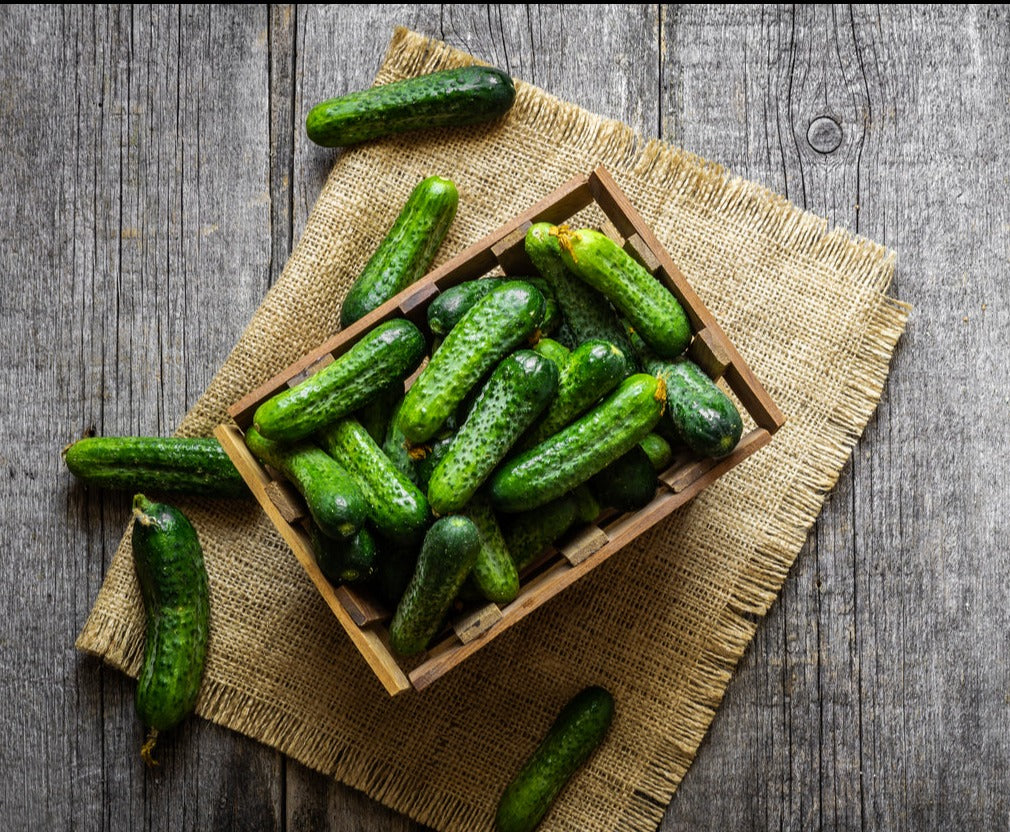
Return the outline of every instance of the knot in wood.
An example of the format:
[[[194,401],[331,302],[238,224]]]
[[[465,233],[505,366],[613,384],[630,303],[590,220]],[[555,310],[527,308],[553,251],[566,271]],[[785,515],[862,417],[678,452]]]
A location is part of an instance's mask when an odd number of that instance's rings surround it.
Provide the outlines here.
[[[816,151],[823,154],[831,153],[840,146],[843,135],[841,125],[833,118],[829,116],[821,116],[812,120],[808,128],[807,138],[810,146]]]

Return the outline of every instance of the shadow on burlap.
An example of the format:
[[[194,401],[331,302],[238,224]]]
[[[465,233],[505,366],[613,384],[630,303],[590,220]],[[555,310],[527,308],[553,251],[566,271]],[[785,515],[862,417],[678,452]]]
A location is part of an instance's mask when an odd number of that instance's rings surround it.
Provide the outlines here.
[[[337,331],[340,300],[418,180],[432,173],[451,177],[461,191],[458,217],[439,255],[447,259],[573,176],[603,164],[612,172],[790,421],[768,445],[688,505],[425,691],[389,699],[264,514],[252,503],[179,500],[201,535],[211,584],[212,636],[198,714],[253,737],[433,827],[461,832],[489,828],[500,791],[570,696],[590,682],[612,690],[619,708],[610,736],[545,820],[545,830],[654,829],[693,758],[760,617],[772,604],[825,498],[877,404],[909,307],[887,298],[895,257],[881,246],[840,231],[753,183],[731,178],[720,167],[655,140],[643,143],[627,126],[595,116],[519,82],[516,106],[500,124],[375,142],[340,154],[294,254],[221,370],[179,429],[183,435],[207,435],[225,416],[227,407]],[[127,539],[118,550],[77,646],[136,676],[142,655],[143,618]],[[399,28],[377,78],[382,82],[474,61],[472,57]]]

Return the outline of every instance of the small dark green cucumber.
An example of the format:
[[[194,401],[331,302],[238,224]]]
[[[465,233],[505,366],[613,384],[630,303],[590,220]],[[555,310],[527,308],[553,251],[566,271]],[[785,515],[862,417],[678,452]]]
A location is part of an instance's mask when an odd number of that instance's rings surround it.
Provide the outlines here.
[[[656,432],[649,434],[640,441],[639,445],[647,455],[655,472],[664,471],[671,463],[673,456],[673,451],[669,442]]]
[[[478,396],[464,423],[457,432],[450,448],[433,472],[428,487],[428,498],[433,511],[440,515],[459,510],[468,502],[521,435],[557,393],[558,371],[554,362],[531,350],[520,350],[504,358],[497,366]]]
[[[404,392],[403,382],[395,381],[378,392],[378,394],[357,411],[353,415],[368,432],[377,443],[383,443],[392,415],[402,399]]]
[[[649,457],[639,444],[632,448],[589,480],[588,485],[601,506],[614,508],[620,511],[637,511],[649,503],[655,496],[657,485],[656,472]]]
[[[665,384],[670,418],[679,437],[694,452],[705,457],[720,458],[730,453],[741,437],[743,424],[739,411],[731,400],[700,367],[684,356],[671,362],[646,360],[648,371],[662,378]]]
[[[346,295],[341,308],[340,322],[343,329],[363,317],[421,278],[428,270],[456,214],[459,199],[457,189],[452,181],[432,175],[416,185],[392,226]]]
[[[374,539],[366,528],[362,528],[351,538],[344,540],[338,540],[325,535],[313,523],[309,532],[310,546],[321,572],[332,584],[350,583],[368,580],[376,573],[378,554]]]
[[[278,441],[290,442],[307,437],[319,429],[357,410],[395,380],[402,381],[419,365],[425,354],[426,346],[424,337],[413,323],[405,319],[395,319],[379,325],[364,335],[347,352],[301,383],[272,397],[257,408],[253,418],[255,427],[264,437]]]
[[[565,266],[595,290],[603,294],[628,321],[645,343],[660,357],[670,359],[680,354],[687,348],[692,335],[688,318],[678,300],[647,270],[606,235],[592,229],[571,230],[565,225],[550,230],[558,239]]]
[[[348,417],[323,431],[320,436],[323,448],[347,470],[358,486],[369,507],[369,519],[376,530],[389,539],[404,541],[420,539],[430,520],[428,502],[422,492],[395,466],[356,419]]]
[[[532,509],[564,494],[613,462],[648,434],[659,418],[665,405],[665,386],[659,378],[644,374],[635,374],[627,379],[606,399],[577,421],[517,457],[505,462],[492,477],[489,488],[493,504],[497,510],[511,512]]]
[[[133,559],[147,620],[144,654],[135,700],[138,716],[149,731],[141,751],[142,759],[149,765],[157,764],[152,755],[158,733],[174,727],[193,711],[201,684],[209,635],[209,590],[203,555],[197,534],[186,517],[176,507],[151,501],[141,494],[134,496],[132,541]]]
[[[563,373],[571,355],[571,350],[560,343],[550,338],[541,338],[537,343],[534,348],[536,352],[552,360],[558,367],[559,373]]]
[[[321,102],[311,109],[306,119],[306,132],[312,142],[327,147],[336,147],[419,129],[462,126],[493,120],[508,111],[515,99],[515,88],[510,75],[496,68],[481,66],[468,66],[431,73],[366,89]]]
[[[531,564],[577,522],[591,522],[600,514],[600,507],[587,486],[583,485],[534,510],[516,513],[502,519],[502,531],[506,546],[514,561],[517,571],[521,572]]]
[[[390,645],[398,655],[411,656],[424,650],[437,630],[454,599],[473,567],[480,547],[479,531],[470,520],[460,514],[439,519],[430,527],[422,545],[414,573],[399,603],[389,628]]]
[[[333,538],[344,539],[352,537],[363,525],[368,513],[368,505],[354,478],[336,461],[319,447],[308,441],[285,445],[266,439],[254,428],[248,428],[245,434],[245,442],[254,455],[263,462],[279,470],[297,488],[304,498],[310,514],[322,532]]]
[[[475,304],[449,333],[407,393],[398,417],[400,428],[412,443],[422,443],[434,436],[455,411],[469,391],[506,355],[529,338],[542,320],[545,304],[542,294],[528,282],[506,281]]]
[[[242,478],[217,440],[213,438],[153,437],[93,437],[79,440],[63,451],[64,461],[73,475],[89,485],[135,491],[141,488],[157,491],[217,497],[248,497],[249,491]]]
[[[602,687],[594,686],[583,689],[565,705],[540,744],[504,791],[498,806],[495,823],[497,832],[532,832],[549,810],[553,802],[570,779],[603,741],[612,722],[615,708],[612,695]]]
[[[442,292],[431,301],[427,309],[427,317],[429,328],[433,335],[444,337],[459,321],[472,306],[504,282],[506,278],[496,277],[485,278],[465,281]]]

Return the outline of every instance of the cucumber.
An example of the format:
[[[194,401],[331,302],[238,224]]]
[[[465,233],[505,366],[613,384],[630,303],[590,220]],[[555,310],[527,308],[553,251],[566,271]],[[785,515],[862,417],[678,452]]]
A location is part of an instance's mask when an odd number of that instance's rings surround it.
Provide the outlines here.
[[[447,289],[431,301],[427,310],[427,317],[429,328],[433,335],[444,337],[459,321],[472,306],[504,282],[505,278],[491,277],[465,281]]]
[[[640,510],[654,498],[657,486],[656,472],[649,457],[638,443],[611,464],[589,479],[588,485],[600,505],[627,512]]]
[[[460,514],[438,519],[428,531],[422,546],[414,573],[399,603],[389,628],[389,644],[395,652],[403,656],[411,656],[423,651],[437,630],[460,588],[472,569],[480,547],[479,531],[470,520]]]
[[[520,350],[506,357],[500,362],[479,394],[466,420],[457,433],[448,451],[433,472],[428,487],[428,498],[435,514],[443,514],[460,510],[476,492],[520,436],[555,395],[558,384],[558,371],[555,363],[531,350]]]
[[[497,832],[530,832],[537,826],[567,782],[603,741],[612,722],[615,709],[613,696],[601,686],[591,686],[582,690],[564,706],[544,738],[516,776],[506,787],[498,805],[495,822]]]
[[[300,384],[276,395],[259,406],[253,417],[255,428],[266,438],[278,441],[291,442],[307,437],[319,429],[355,411],[396,380],[402,381],[421,363],[426,349],[424,337],[416,326],[406,319],[395,319],[379,325],[366,334],[344,354]]]
[[[656,432],[649,434],[640,441],[639,445],[647,455],[655,472],[664,471],[671,463],[673,456],[673,452],[669,442]]]
[[[401,473],[405,475],[414,485],[426,490],[426,483],[422,486],[416,463],[408,446],[408,442],[405,436],[399,428],[398,421],[399,410],[402,404],[402,397],[400,401],[394,408],[388,423],[382,449],[385,454]]]
[[[135,704],[138,717],[149,730],[141,751],[141,758],[150,766],[157,765],[152,755],[158,734],[177,725],[194,709],[202,680],[209,633],[209,599],[208,580],[198,536],[187,518],[176,507],[150,501],[142,494],[136,494],[133,504],[132,544],[134,563],[147,620],[143,662],[138,679]]]
[[[376,572],[378,556],[374,539],[366,528],[361,528],[354,536],[347,540],[336,540],[325,535],[313,523],[309,532],[310,546],[320,569],[326,578],[333,584],[364,581],[372,577]]]
[[[490,494],[495,508],[508,512],[529,510],[556,498],[587,480],[626,452],[650,432],[662,413],[665,403],[665,386],[660,379],[644,374],[635,374],[624,381],[609,397],[580,419],[519,456],[504,463],[490,481]]]
[[[627,356],[616,346],[610,343],[596,340],[582,342],[572,353],[559,379],[558,394],[540,421],[533,427],[528,438],[524,439],[523,447],[527,448],[544,440],[569,424],[617,386],[626,376],[628,364]]]
[[[356,483],[369,507],[368,516],[374,528],[387,538],[404,542],[420,538],[428,525],[430,516],[428,502],[423,494],[392,462],[357,421],[349,417],[326,429],[320,437],[324,449],[347,470]]]
[[[416,185],[392,226],[346,295],[341,308],[340,323],[345,328],[380,306],[423,276],[428,270],[456,214],[459,199],[456,187],[452,181],[432,175]]]
[[[545,302],[541,293],[527,282],[506,281],[474,305],[450,332],[408,391],[398,417],[400,428],[412,443],[421,443],[435,435],[469,392],[499,360],[532,335],[543,318]]]
[[[472,579],[483,597],[495,603],[504,604],[511,602],[518,594],[519,582],[517,569],[505,542],[498,522],[487,498],[479,494],[465,508],[464,513],[477,528],[480,540],[480,548],[473,568]]]
[[[505,544],[512,557],[517,569],[520,573],[536,560],[548,546],[552,545],[577,522],[591,522],[600,514],[600,507],[587,486],[583,485],[534,510],[517,513],[503,519],[502,531]]]
[[[541,338],[533,349],[538,353],[553,361],[556,365],[560,373],[563,373],[567,365],[571,355],[571,350],[560,343],[550,338]]]
[[[443,430],[440,434],[422,445],[413,446],[409,452],[412,456],[419,481],[417,485],[427,493],[432,474],[449,450],[455,438],[455,432]]]
[[[570,339],[572,349],[587,340],[601,340],[614,344],[631,359],[633,353],[622,326],[609,302],[604,297],[568,271],[562,259],[558,237],[550,232],[553,227],[549,222],[534,223],[527,232],[525,240],[525,250],[536,268],[548,283],[558,301],[564,323],[558,338],[565,344]],[[632,362],[627,371],[632,373],[635,368]]]
[[[649,359],[645,360],[648,370],[664,380],[670,418],[679,437],[692,451],[704,457],[719,458],[730,453],[741,437],[743,425],[739,411],[733,402],[696,364],[684,356],[671,362]]]
[[[356,482],[345,469],[319,447],[306,441],[287,446],[266,439],[252,427],[245,432],[245,443],[257,458],[281,472],[304,497],[309,513],[321,531],[329,537],[340,539],[350,538],[361,528],[367,516],[368,505]]]
[[[315,104],[306,117],[306,132],[312,142],[327,147],[343,146],[418,129],[470,125],[495,119],[509,110],[515,98],[515,86],[508,74],[496,68],[480,66],[466,66],[432,73],[352,93]]]
[[[369,401],[353,415],[377,443],[383,443],[393,414],[404,394],[404,384],[398,380],[378,391],[376,396]]]
[[[153,437],[93,437],[79,440],[63,451],[64,461],[72,474],[87,484],[107,488],[135,490],[142,489],[217,497],[248,497],[249,491],[242,478],[217,440],[213,438]]]
[[[661,358],[674,358],[687,348],[692,335],[688,318],[678,300],[640,264],[606,235],[592,229],[572,230],[565,226],[551,228],[550,233],[557,237],[565,266],[590,286],[605,296],[628,321],[645,343]]]

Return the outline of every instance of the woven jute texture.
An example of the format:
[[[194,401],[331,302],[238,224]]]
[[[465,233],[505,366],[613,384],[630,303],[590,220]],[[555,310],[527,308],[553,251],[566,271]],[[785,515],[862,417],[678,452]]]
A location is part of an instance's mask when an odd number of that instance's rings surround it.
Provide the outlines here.
[[[438,257],[445,260],[576,175],[603,163],[652,227],[789,420],[772,442],[677,513],[427,689],[391,699],[382,689],[265,515],[253,502],[178,500],[202,537],[211,587],[211,643],[198,714],[251,736],[435,828],[468,832],[490,828],[498,795],[570,696],[587,684],[602,684],[614,693],[618,711],[608,739],[557,802],[544,824],[545,830],[653,829],[690,764],[759,619],[773,602],[825,498],[879,399],[909,308],[885,295],[895,267],[893,253],[812,217],[758,185],[732,177],[720,167],[658,141],[643,142],[629,130],[518,82],[517,104],[500,124],[378,141],[340,154],[293,255],[223,367],[179,429],[184,435],[205,435],[226,418],[226,408],[337,331],[340,300],[418,180],[435,173],[458,184],[461,209]],[[123,540],[77,646],[136,676],[142,654],[143,620],[128,542]],[[384,82],[474,61],[467,55],[402,29],[395,32],[377,81]]]

